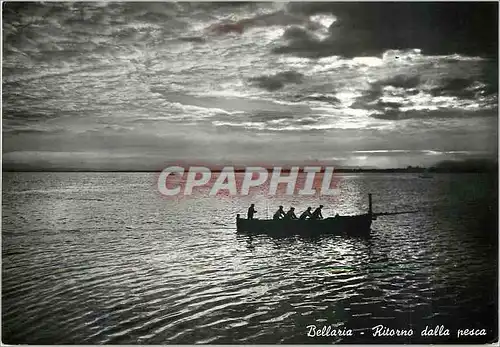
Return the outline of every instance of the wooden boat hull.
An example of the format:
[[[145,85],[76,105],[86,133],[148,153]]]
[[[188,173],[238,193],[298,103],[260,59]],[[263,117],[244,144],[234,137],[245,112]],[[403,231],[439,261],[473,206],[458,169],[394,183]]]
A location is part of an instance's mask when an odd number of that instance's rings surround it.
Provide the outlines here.
[[[370,230],[373,217],[371,213],[353,216],[339,216],[328,218],[321,220],[262,220],[254,219],[252,220],[237,218],[236,224],[238,233],[259,234],[266,234],[276,236],[298,235],[311,236],[329,234],[343,234],[361,236],[366,236],[370,235]]]

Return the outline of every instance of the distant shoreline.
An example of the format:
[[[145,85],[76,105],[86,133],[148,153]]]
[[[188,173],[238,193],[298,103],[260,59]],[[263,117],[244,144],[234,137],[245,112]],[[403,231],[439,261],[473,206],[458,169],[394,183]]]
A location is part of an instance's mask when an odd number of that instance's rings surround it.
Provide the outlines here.
[[[390,173],[413,174],[420,174],[425,173],[425,174],[462,173],[485,173],[498,174],[498,168],[492,169],[476,169],[478,168],[462,169],[436,168],[431,168],[427,169],[423,168],[419,168],[405,169],[391,168],[389,169],[335,169],[334,173]],[[160,173],[162,170],[88,170],[54,169],[49,170],[35,169],[3,169],[2,172],[10,172],[41,173],[45,172],[50,173],[62,172],[60,173]],[[246,170],[235,170],[234,173],[244,173]],[[211,170],[212,173],[218,173],[222,170]],[[290,170],[285,169],[281,172],[286,173],[290,172]],[[267,171],[271,173],[272,169]]]
[[[224,164],[207,163],[195,165],[206,167],[213,173],[221,173],[223,168],[228,167],[233,169],[235,173],[244,173],[248,167],[259,167],[265,170],[269,173],[273,172],[274,168],[281,168],[281,172],[285,173],[289,173],[291,168],[298,168],[300,174],[307,167],[313,167],[320,168],[323,173],[326,167],[333,168],[333,173],[413,173],[420,174],[449,173],[498,173],[498,160],[482,159],[478,158],[458,161],[450,160],[445,160],[428,167],[410,165],[403,168],[356,167],[352,166],[336,167],[335,165],[318,162],[293,163],[270,165],[269,163],[258,165],[253,164],[251,165],[232,164],[228,163]],[[98,169],[69,168],[61,166],[45,169],[41,167],[35,167],[29,164],[19,165],[8,165],[2,167],[2,172],[127,172],[132,173],[136,172],[153,173],[161,173],[168,165],[161,168],[151,169],[108,169],[104,168]],[[175,165],[185,168],[186,172],[191,166],[189,162],[175,163]]]

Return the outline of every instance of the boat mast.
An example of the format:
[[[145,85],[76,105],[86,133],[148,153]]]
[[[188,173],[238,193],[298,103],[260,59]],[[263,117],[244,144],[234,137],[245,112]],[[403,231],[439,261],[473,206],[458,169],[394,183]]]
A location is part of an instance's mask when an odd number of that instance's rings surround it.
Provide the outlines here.
[[[368,212],[371,216],[373,214],[372,207],[372,194],[370,193],[368,194],[369,202],[369,208]]]

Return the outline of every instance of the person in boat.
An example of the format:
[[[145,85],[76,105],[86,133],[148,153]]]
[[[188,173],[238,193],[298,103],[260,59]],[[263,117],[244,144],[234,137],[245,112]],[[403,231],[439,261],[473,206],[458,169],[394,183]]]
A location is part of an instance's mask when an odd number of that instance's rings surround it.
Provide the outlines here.
[[[289,211],[286,213],[285,218],[288,219],[294,220],[298,219],[294,212],[294,207],[290,207]]]
[[[308,218],[310,219],[312,218],[312,214],[311,212],[312,208],[310,207],[308,207],[307,210],[302,213],[299,218],[300,220],[304,220]]]
[[[322,213],[321,211],[323,207],[323,205],[321,205],[317,208],[316,208],[312,214],[312,215],[311,219],[315,219],[315,220],[319,219],[323,219]]]
[[[248,210],[247,217],[247,219],[251,220],[252,219],[253,219],[254,214],[257,213],[257,212],[254,207],[256,205],[252,204],[251,205]]]
[[[273,219],[276,220],[282,219],[286,215],[283,209],[283,206],[279,206],[279,208],[275,213],[273,216]]]

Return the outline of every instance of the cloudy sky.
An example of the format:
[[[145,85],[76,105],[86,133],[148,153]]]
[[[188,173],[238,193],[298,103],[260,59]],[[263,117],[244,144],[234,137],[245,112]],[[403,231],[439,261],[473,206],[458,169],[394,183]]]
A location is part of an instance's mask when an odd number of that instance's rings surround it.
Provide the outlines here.
[[[175,161],[226,163],[265,163],[274,164],[318,160],[348,166],[402,167],[409,165],[429,165],[442,160],[497,156],[497,103],[498,81],[497,58],[497,3],[182,3],[159,3],[6,3],[3,7],[3,162],[5,168],[157,170]]]

